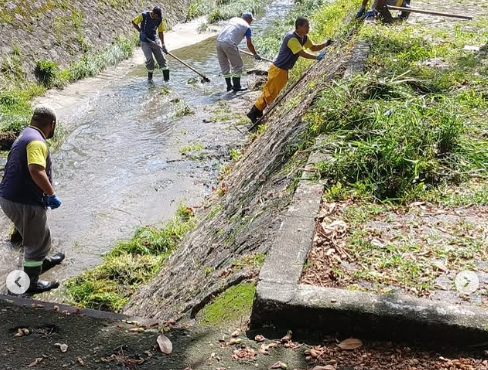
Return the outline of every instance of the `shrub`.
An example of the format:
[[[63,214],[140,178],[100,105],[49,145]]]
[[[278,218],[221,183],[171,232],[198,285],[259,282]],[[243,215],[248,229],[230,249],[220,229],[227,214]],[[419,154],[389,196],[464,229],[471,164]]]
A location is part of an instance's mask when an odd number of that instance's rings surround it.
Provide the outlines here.
[[[46,87],[51,87],[54,85],[58,71],[58,67],[56,63],[52,61],[44,60],[39,60],[36,64],[35,71],[35,75],[39,82]]]

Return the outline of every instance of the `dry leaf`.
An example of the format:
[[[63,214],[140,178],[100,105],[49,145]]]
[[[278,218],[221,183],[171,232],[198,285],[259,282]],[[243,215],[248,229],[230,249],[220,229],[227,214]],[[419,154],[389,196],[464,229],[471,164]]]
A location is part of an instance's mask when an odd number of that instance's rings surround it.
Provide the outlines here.
[[[43,359],[44,358],[36,358],[33,362],[28,365],[28,367],[33,367],[38,365]]]
[[[337,368],[332,365],[327,365],[325,366],[316,366],[311,370],[337,370],[335,369]]]
[[[86,365],[84,363],[84,362],[81,357],[77,357],[77,362],[82,366]]]
[[[384,243],[378,239],[376,238],[375,238],[371,240],[370,244],[373,246],[380,248],[384,248]]]
[[[338,344],[339,347],[344,350],[353,350],[362,347],[363,344],[361,340],[354,338],[349,338],[345,340]]]
[[[229,345],[240,344],[242,341],[242,339],[238,338],[233,338],[226,344]]]
[[[55,343],[54,345],[55,347],[59,347],[61,352],[66,353],[68,349],[68,345],[66,344],[59,343]]]
[[[439,261],[435,261],[432,263],[434,267],[444,272],[448,272],[450,270],[441,262]]]
[[[293,331],[289,330],[286,335],[282,338],[281,338],[280,342],[282,343],[286,343],[290,341],[291,341],[292,337],[292,332]]]
[[[270,369],[284,369],[284,370],[288,369],[288,365],[287,364],[280,361],[277,362],[270,367]]]
[[[161,351],[162,352],[169,355],[170,354],[172,353],[173,347],[172,349],[172,345],[171,341],[164,335],[162,334],[158,336],[157,341],[158,344]]]
[[[132,328],[128,330],[128,332],[135,333],[141,333],[145,331],[144,328],[138,327],[136,328]]]
[[[232,337],[234,338],[239,336],[241,332],[240,331],[238,328],[236,331],[235,329],[235,331],[231,333],[231,337]]]
[[[257,342],[263,342],[265,341],[265,337],[262,335],[256,335],[254,339]]]

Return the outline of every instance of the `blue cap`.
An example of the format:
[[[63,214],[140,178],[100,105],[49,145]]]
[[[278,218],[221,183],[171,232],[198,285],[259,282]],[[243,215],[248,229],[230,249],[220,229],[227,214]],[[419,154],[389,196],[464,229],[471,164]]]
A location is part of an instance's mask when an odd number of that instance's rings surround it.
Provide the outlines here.
[[[161,20],[162,18],[162,12],[160,7],[157,6],[153,8],[152,12],[156,14]]]
[[[245,19],[254,20],[253,14],[250,12],[245,12],[242,14],[242,18]]]

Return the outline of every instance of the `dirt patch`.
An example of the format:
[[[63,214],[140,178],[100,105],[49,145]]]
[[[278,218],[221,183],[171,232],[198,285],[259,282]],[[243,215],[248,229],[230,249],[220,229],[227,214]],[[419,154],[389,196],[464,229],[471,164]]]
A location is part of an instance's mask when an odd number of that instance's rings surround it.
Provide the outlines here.
[[[487,207],[451,208],[441,208],[425,203],[415,203],[405,208],[386,207],[375,204],[365,204],[359,205],[349,201],[337,203],[323,203],[316,224],[316,235],[302,277],[302,283],[322,286],[337,287],[383,293],[403,293],[451,303],[469,302],[473,304],[488,305],[487,289],[488,275],[486,226]],[[471,295],[462,294],[457,291],[454,281],[457,273],[464,270],[472,270],[477,273],[479,280],[479,288]]]
[[[13,143],[17,137],[18,133],[12,132],[0,132],[0,150],[10,150],[11,147]]]

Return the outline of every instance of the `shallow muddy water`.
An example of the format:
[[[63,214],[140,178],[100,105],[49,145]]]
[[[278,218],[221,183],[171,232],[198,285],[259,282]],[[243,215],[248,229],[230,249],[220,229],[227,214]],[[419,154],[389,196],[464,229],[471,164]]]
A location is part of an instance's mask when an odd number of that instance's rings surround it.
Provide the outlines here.
[[[211,122],[202,119],[222,100],[249,105],[246,101],[225,92],[224,80],[220,75],[215,48],[215,37],[178,49],[176,44],[171,45],[169,33],[167,38],[170,51],[174,49],[174,54],[210,78],[211,83],[201,84],[199,76],[172,58],[168,57],[172,80],[167,84],[162,81],[162,72],[155,72],[154,83],[148,83],[140,51],[133,59],[108,70],[95,78],[82,81],[62,91],[51,92],[40,100],[49,101],[55,106],[65,135],[60,146],[53,154],[56,192],[63,202],[59,209],[48,211],[48,220],[53,239],[52,251],[64,251],[67,255],[66,263],[55,269],[49,275],[62,280],[80,273],[85,269],[100,263],[102,254],[110,250],[118,240],[131,238],[137,227],[147,225],[161,225],[173,216],[178,204],[198,206],[216,183],[220,164],[229,160],[229,150],[244,143],[246,129],[240,132],[227,122]],[[0,288],[10,271],[20,266],[22,253],[8,242],[9,222],[2,213],[0,219]],[[282,16],[293,1],[281,0],[269,5],[264,15],[253,23],[254,37],[258,37],[270,20]],[[182,154],[182,147],[201,143],[203,147],[203,159],[196,160]],[[253,58],[244,56],[245,68],[254,68]],[[195,114],[183,114],[188,108]]]

